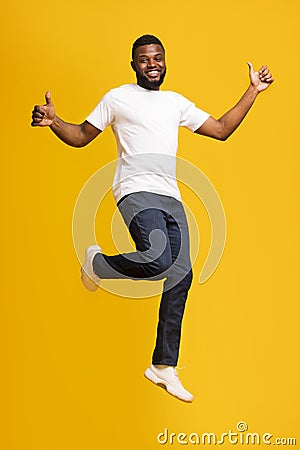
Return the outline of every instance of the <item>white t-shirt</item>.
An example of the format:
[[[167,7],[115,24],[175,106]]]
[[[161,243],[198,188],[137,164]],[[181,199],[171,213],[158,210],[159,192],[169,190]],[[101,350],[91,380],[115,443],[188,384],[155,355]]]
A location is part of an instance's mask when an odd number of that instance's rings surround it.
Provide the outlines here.
[[[116,139],[118,152],[118,163],[113,184],[113,194],[117,202],[125,195],[133,192],[146,191],[170,196],[182,200],[176,179],[176,157],[178,145],[178,126],[184,126],[194,132],[208,119],[209,114],[200,109],[180,94],[170,91],[151,90],[145,89],[136,84],[127,84],[109,91],[101,100],[86,120],[98,129],[103,131],[106,127],[111,126]]]

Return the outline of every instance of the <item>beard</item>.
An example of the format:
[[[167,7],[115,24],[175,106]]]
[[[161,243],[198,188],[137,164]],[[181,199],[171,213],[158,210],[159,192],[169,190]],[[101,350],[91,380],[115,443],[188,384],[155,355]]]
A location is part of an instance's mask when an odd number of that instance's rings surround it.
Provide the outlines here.
[[[166,67],[164,71],[160,73],[160,76],[159,80],[150,81],[147,77],[136,71],[137,84],[146,89],[151,90],[156,90],[160,87],[164,80],[166,73]]]

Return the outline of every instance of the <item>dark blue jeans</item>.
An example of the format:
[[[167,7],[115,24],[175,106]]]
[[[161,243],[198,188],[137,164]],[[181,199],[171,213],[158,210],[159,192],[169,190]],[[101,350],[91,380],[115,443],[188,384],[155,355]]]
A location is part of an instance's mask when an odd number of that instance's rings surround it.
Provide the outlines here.
[[[177,366],[180,342],[182,320],[188,293],[192,280],[192,271],[189,252],[189,232],[186,217],[182,203],[172,197],[141,191],[124,196],[118,203],[118,207],[134,241],[136,246],[135,252],[110,256],[101,253],[96,255],[93,261],[93,270],[100,278],[111,279],[123,278],[152,280],[165,279],[160,305],[156,344],[151,362],[156,365],[161,364],[173,366]]]

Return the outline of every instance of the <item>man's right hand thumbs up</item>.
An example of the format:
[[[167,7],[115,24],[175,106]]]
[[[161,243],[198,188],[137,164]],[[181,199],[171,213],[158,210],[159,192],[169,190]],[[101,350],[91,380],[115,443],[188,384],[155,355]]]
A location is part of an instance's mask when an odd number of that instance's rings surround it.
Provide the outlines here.
[[[46,104],[44,105],[36,105],[33,110],[32,113],[32,119],[31,126],[41,126],[39,127],[51,126],[55,118],[55,109],[51,99],[50,93],[48,90],[45,95]]]

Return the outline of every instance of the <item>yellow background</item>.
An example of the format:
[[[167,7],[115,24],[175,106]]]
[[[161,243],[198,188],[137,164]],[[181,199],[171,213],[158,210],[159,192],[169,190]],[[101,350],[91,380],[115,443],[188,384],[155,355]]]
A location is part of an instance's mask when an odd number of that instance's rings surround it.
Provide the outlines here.
[[[300,443],[299,422],[299,151],[298,145],[299,111],[299,3],[295,0],[265,2],[254,0],[164,2],[117,1],[112,4],[93,1],[54,1],[48,2],[6,2],[1,11],[1,142],[2,168],[1,273],[1,395],[0,448],[4,450],[79,450],[114,449],[149,450],[161,448],[155,437],[166,428],[171,432],[226,432],[243,419],[251,432],[270,432],[276,437],[297,437]],[[198,166],[212,181],[223,201],[228,227],[225,252],[217,271],[207,283],[199,286],[197,279],[209,248],[210,226],[205,209],[187,187],[182,189],[184,200],[195,215],[201,235],[201,248],[194,268],[196,276],[190,294],[185,316],[179,365],[187,367],[179,373],[184,383],[196,396],[192,405],[179,402],[143,378],[143,372],[149,364],[154,343],[159,297],[133,301],[100,290],[96,295],[86,292],[80,284],[79,265],[72,243],[72,213],[80,189],[93,173],[116,156],[114,138],[109,130],[84,149],[72,149],[63,144],[48,129],[31,129],[30,118],[33,105],[44,103],[44,91],[50,89],[58,114],[67,121],[78,123],[84,119],[105,92],[111,88],[135,80],[129,65],[131,43],[143,33],[157,34],[166,45],[168,70],[164,88],[180,92],[218,118],[237,101],[248,85],[247,59],[258,69],[264,63],[269,65],[276,79],[272,87],[260,96],[239,130],[225,143],[194,135],[186,130],[180,132],[180,156]],[[110,230],[110,216],[115,208],[112,198],[107,203],[107,215],[98,219],[97,234],[99,242],[107,253],[113,252]]]

